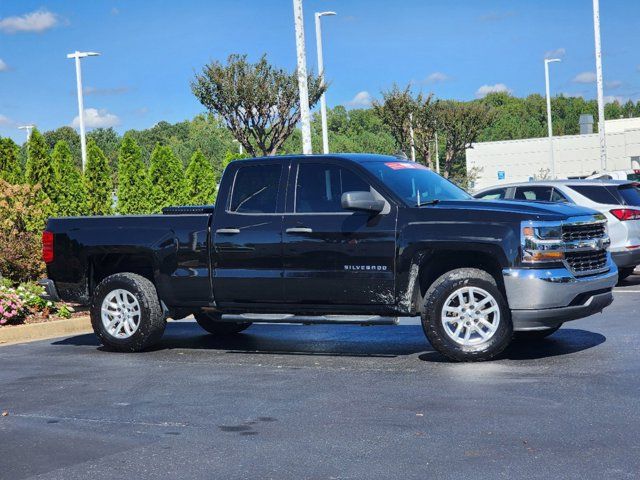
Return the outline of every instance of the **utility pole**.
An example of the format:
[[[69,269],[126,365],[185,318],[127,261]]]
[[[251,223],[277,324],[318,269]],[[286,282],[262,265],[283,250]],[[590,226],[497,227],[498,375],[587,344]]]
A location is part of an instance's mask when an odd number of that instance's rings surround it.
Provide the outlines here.
[[[552,122],[551,101],[550,93],[549,70],[549,63],[560,62],[561,60],[556,58],[544,59],[545,73],[546,99],[547,109],[548,136],[549,140],[550,158],[550,164],[551,178],[556,179],[555,165]]]
[[[35,128],[35,125],[31,124],[27,125],[19,126],[18,129],[25,130],[26,130],[27,138],[27,142],[29,142],[33,128]]]
[[[321,16],[332,16],[337,14],[332,11],[326,11],[324,12],[316,12],[315,15],[316,41],[317,47],[318,67],[320,79],[321,87],[324,87],[324,76],[323,53],[322,41],[321,22]],[[320,99],[321,118],[322,128],[323,151],[324,155],[329,153],[329,151],[327,117],[325,93],[323,92]]]
[[[600,149],[601,171],[607,171],[607,153],[606,144],[605,121],[603,86],[602,59],[601,48],[600,25],[599,4],[599,0],[593,0],[594,35],[595,39],[596,78],[597,82],[598,119],[598,125]]]
[[[410,123],[409,127],[410,135],[411,160],[414,162],[416,161],[415,154],[414,129],[413,131],[413,113],[410,113],[409,116]]]
[[[85,57],[101,55],[96,52],[82,52],[76,51],[73,53],[67,54],[67,58],[71,59],[71,58],[75,59],[76,74],[77,92],[79,115],[80,141],[81,145],[82,165],[82,171],[84,172],[86,168],[87,159],[86,144],[84,119],[83,94],[82,87],[82,80],[80,59]]]
[[[438,133],[436,129],[435,134],[435,151],[436,169],[436,173],[440,174],[439,150],[438,137]]]
[[[297,57],[297,72],[299,89],[300,101],[301,128],[303,148],[303,154],[312,154],[312,149],[310,119],[310,111],[308,93],[305,45],[302,0],[293,0],[293,4],[295,28]]]

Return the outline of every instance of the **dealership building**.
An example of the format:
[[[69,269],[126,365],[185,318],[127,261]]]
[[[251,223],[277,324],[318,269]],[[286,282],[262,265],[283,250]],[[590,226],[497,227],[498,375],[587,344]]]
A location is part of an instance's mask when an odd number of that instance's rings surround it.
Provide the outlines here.
[[[527,181],[549,176],[551,169],[549,137],[517,140],[475,143],[466,150],[467,172],[477,168],[479,174],[471,189],[476,190],[499,184]],[[599,135],[593,132],[593,116],[583,114],[580,119],[580,135],[553,136],[553,143],[556,178],[571,178],[588,176],[600,170],[600,148]],[[626,118],[606,121],[607,170],[640,169],[640,118]]]

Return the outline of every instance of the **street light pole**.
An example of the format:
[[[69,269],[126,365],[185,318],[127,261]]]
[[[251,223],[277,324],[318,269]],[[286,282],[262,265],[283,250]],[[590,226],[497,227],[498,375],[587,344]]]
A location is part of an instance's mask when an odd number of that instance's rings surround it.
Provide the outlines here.
[[[554,156],[553,137],[552,121],[551,104],[550,89],[549,74],[549,63],[555,62],[559,62],[562,60],[556,58],[544,59],[545,73],[546,96],[547,110],[548,134],[549,139],[551,179],[556,179],[555,162]]]
[[[303,154],[311,154],[312,150],[310,120],[310,111],[308,93],[305,45],[302,0],[293,0],[294,19],[295,25],[297,60],[297,71],[300,101],[300,115],[303,150]]]
[[[18,129],[25,130],[26,130],[27,136],[27,142],[29,142],[33,128],[35,128],[35,125],[31,124],[27,125],[19,126]]]
[[[318,68],[321,86],[324,87],[324,76],[323,53],[322,41],[321,22],[321,16],[332,16],[337,14],[332,11],[326,11],[324,12],[316,12],[315,15],[316,41],[317,46]],[[328,155],[329,151],[328,132],[325,92],[323,92],[320,99],[321,120],[322,126],[323,153]]]
[[[605,119],[603,87],[602,59],[601,48],[600,27],[599,0],[593,0],[594,33],[595,41],[596,74],[597,86],[598,116],[598,125],[600,149],[601,171],[606,171],[607,167],[607,154],[605,128]]]
[[[82,165],[82,171],[84,172],[86,168],[87,159],[86,144],[84,119],[83,94],[82,85],[81,65],[80,60],[81,58],[101,55],[96,52],[82,52],[76,51],[73,53],[67,54],[67,58],[71,59],[71,58],[75,59],[76,74],[77,92],[79,115],[80,141],[81,145]]]
[[[410,124],[409,122],[410,143],[411,159],[414,163],[416,161],[415,154],[415,143],[414,139],[413,118],[413,113],[409,113],[409,118]]]

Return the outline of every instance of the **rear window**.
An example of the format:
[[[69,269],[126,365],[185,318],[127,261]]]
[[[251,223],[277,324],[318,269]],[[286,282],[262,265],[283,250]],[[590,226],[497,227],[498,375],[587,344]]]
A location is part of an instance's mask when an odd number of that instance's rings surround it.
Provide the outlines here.
[[[514,199],[518,200],[533,201],[550,201],[552,194],[552,187],[546,186],[529,186],[525,187],[517,187],[515,192]]]
[[[611,187],[595,185],[571,185],[570,188],[589,199],[597,203],[604,204],[620,204],[619,196],[615,193],[615,187]],[[609,189],[611,188],[614,190],[613,192]]]
[[[633,185],[625,185],[618,188],[618,192],[623,201],[623,204],[631,206],[640,206],[640,189]]]

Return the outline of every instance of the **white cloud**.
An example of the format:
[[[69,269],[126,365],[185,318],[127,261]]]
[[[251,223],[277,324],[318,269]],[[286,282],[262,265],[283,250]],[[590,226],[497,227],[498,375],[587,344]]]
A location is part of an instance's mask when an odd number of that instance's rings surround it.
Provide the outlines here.
[[[559,49],[552,50],[545,52],[544,58],[546,59],[553,58],[562,58],[564,57],[566,53],[566,49],[564,48],[557,48]]]
[[[512,90],[508,88],[504,83],[499,83],[492,85],[484,85],[478,88],[476,92],[476,98],[482,98],[491,93],[497,93],[502,92],[510,94],[512,93]]]
[[[447,82],[445,81],[451,80],[449,76],[441,72],[434,72],[427,76],[425,82],[429,84],[433,84]]]
[[[19,16],[13,16],[0,19],[0,30],[6,33],[29,32],[42,32],[55,26],[59,23],[59,17],[55,14],[45,9],[42,9]]]
[[[6,71],[9,70],[9,66],[1,59],[0,60],[0,72]]]
[[[365,91],[359,91],[354,97],[348,104],[349,106],[356,107],[369,107],[372,103],[372,97],[369,92]]]
[[[84,119],[85,127],[90,128],[107,128],[116,126],[120,124],[120,120],[118,116],[110,113],[105,109],[88,108],[84,110]],[[77,116],[72,120],[71,126],[75,128],[79,128],[79,117]]]
[[[609,95],[605,96],[604,95],[604,100],[605,104],[617,102],[620,104],[622,104],[626,103],[629,99],[629,97],[620,96]]]
[[[111,15],[117,15],[121,12],[120,11],[118,8],[114,7],[111,10]]]
[[[616,89],[622,86],[623,82],[619,80],[613,80],[605,82],[605,86],[609,89],[611,90]]]
[[[14,124],[14,122],[10,119],[4,115],[0,114],[0,125],[6,126],[10,126]]]
[[[572,81],[576,83],[584,83],[582,84],[594,83],[596,80],[596,74],[593,72],[582,72],[575,76]]]

